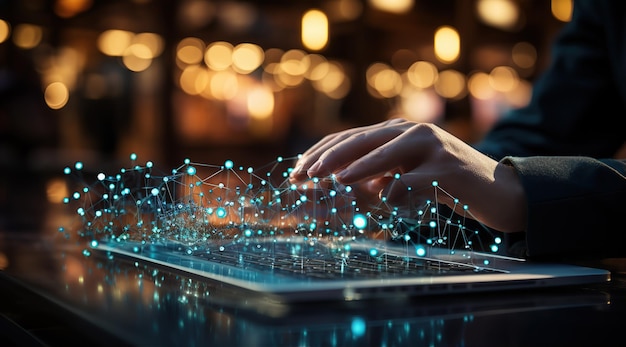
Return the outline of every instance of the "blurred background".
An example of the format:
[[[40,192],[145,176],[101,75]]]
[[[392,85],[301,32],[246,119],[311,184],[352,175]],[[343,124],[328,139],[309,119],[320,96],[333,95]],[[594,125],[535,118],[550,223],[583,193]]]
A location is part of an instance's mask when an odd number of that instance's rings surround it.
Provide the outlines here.
[[[258,0],[254,1],[216,0],[0,0],[0,230],[39,228],[37,214],[69,195],[63,179],[63,168],[79,160],[95,171],[114,171],[130,163],[129,155],[136,152],[139,162],[151,161],[165,169],[176,167],[186,158],[215,165],[229,159],[240,165],[253,166],[269,163],[278,156],[296,156],[327,133],[401,116],[415,121],[436,123],[470,143],[478,140],[505,110],[527,104],[534,80],[550,60],[549,43],[571,15],[572,0]]]

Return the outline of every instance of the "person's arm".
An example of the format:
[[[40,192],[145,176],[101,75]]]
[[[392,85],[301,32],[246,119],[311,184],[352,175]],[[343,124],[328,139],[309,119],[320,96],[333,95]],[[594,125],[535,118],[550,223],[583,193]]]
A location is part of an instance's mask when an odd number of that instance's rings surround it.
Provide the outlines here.
[[[506,157],[502,162],[515,168],[525,192],[527,204],[527,225],[526,229],[527,255],[531,257],[571,257],[576,258],[626,256],[626,222],[623,217],[626,212],[626,161],[612,160],[598,160],[587,157]]]
[[[576,0],[572,19],[564,28],[553,44],[551,64],[533,85],[533,96],[528,107],[512,111],[502,117],[475,148],[498,160],[506,156],[565,155],[610,158],[625,141],[626,117],[626,57],[624,27],[626,20],[626,1]]]

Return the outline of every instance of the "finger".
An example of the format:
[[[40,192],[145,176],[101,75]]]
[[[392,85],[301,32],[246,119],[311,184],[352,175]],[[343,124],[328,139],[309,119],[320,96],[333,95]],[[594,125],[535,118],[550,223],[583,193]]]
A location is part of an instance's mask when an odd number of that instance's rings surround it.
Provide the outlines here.
[[[326,136],[303,153],[302,157],[305,158],[317,153],[325,151],[325,148],[332,146],[332,143],[336,143],[337,141],[350,136],[354,134],[359,132],[371,130],[401,123],[406,122],[406,120],[400,119],[396,119],[388,121],[382,122],[371,125],[358,127],[349,129]]]
[[[406,121],[398,119],[371,125],[347,130],[334,134],[329,135],[325,137],[306,151],[297,162],[291,176],[292,179],[303,179],[307,178],[307,172],[312,165],[318,161],[322,155],[338,144],[343,142],[357,134],[370,131],[375,131],[388,126],[406,122]]]
[[[304,180],[308,178],[307,171],[319,158],[319,157],[327,148],[357,132],[362,131],[361,128],[356,128],[325,136],[301,155],[290,175],[290,180]]]
[[[383,127],[375,128],[355,133],[325,149],[316,162],[308,169],[308,175],[313,176],[328,175],[346,167],[359,158],[367,155],[378,148],[402,134],[405,130],[406,126],[402,124],[396,124]]]
[[[413,131],[405,131],[398,136],[381,145],[354,161],[345,169],[336,174],[336,178],[340,183],[348,184],[364,180],[383,175],[388,172],[397,173],[408,171],[421,164],[430,147],[425,145],[427,139],[424,139]]]

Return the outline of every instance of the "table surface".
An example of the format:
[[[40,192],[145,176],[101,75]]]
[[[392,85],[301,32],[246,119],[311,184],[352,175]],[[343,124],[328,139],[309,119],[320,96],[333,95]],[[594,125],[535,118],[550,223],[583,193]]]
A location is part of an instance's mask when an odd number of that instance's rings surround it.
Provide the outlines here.
[[[346,302],[319,302],[287,305],[274,303],[235,293],[223,286],[143,264],[83,254],[84,245],[78,242],[69,242],[58,235],[0,232],[0,332],[0,344],[4,346],[21,345],[62,346],[80,342],[85,345],[254,346],[556,346],[621,345],[623,322],[626,317],[626,262],[620,259],[608,259],[592,264],[610,269],[613,273],[611,283],[561,288],[461,295]]]

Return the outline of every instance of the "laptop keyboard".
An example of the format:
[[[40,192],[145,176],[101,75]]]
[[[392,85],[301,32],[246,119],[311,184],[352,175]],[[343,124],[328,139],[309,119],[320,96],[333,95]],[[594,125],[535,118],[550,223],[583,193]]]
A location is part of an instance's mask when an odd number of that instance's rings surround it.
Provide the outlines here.
[[[192,253],[193,257],[197,257],[202,259],[251,271],[269,271],[276,275],[326,279],[347,278],[358,278],[362,279],[426,275],[468,274],[490,272],[496,271],[472,265],[445,261],[423,257],[410,257],[382,253],[373,255],[363,250],[338,251],[319,243],[297,243],[279,242],[263,244],[242,244],[234,243],[211,250],[199,250]]]

